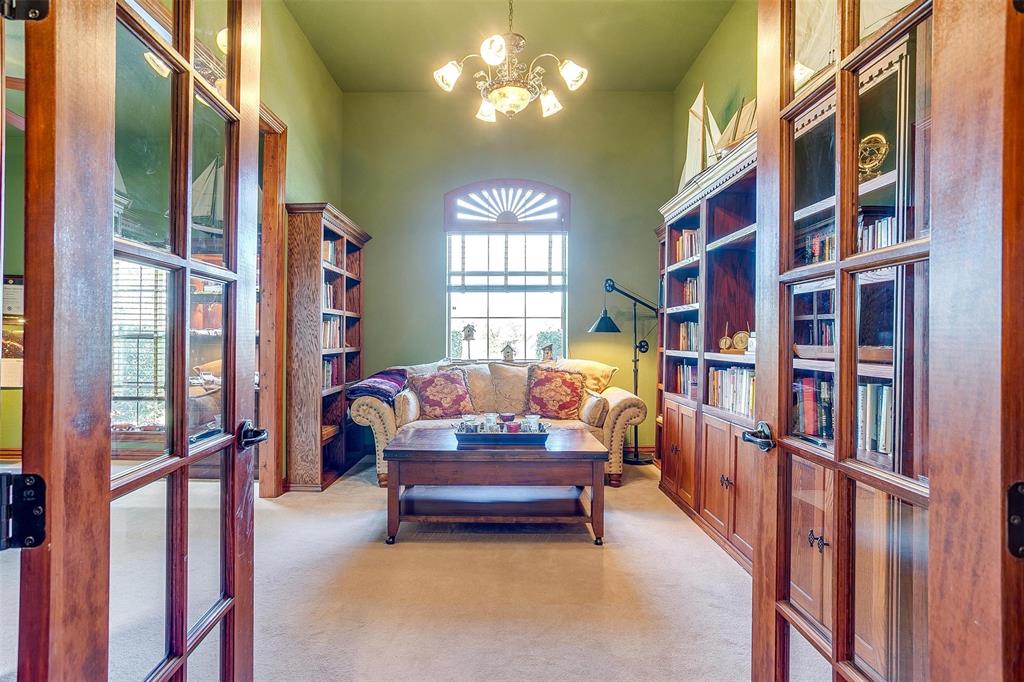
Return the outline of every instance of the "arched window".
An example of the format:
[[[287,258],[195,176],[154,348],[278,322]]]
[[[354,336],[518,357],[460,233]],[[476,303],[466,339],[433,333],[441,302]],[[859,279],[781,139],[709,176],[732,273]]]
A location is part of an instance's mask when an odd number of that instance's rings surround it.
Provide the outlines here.
[[[556,358],[566,355],[565,321],[567,281],[567,239],[571,199],[566,191],[536,181],[500,179],[474,183],[446,193],[444,201],[447,246],[448,356],[457,359],[501,359],[509,347],[515,360],[540,359],[549,344]]]

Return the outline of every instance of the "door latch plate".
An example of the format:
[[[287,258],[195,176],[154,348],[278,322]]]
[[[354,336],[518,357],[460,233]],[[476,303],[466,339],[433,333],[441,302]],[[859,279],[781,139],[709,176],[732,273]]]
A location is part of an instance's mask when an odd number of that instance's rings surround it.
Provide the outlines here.
[[[1018,481],[1009,486],[1007,496],[1007,534],[1008,548],[1011,554],[1017,558],[1024,559],[1024,481]]]
[[[39,546],[45,539],[46,503],[46,484],[42,477],[36,474],[22,474],[0,473],[0,550],[19,548],[30,548]]]
[[[50,0],[0,0],[0,15],[4,19],[18,21],[38,21],[48,17],[50,6]]]

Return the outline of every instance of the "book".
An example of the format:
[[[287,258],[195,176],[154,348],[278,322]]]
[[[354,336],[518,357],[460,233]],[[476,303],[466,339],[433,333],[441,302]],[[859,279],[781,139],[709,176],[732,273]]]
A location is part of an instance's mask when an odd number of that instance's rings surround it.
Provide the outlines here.
[[[754,411],[754,402],[756,378],[754,370],[748,367],[733,366],[727,368],[711,367],[708,371],[708,405],[731,411],[746,416],[752,416]]]

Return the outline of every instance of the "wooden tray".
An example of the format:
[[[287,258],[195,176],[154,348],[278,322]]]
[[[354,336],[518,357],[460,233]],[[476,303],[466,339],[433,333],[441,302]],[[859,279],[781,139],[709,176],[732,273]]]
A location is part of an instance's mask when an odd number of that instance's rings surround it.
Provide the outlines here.
[[[510,433],[506,432],[462,432],[456,431],[455,436],[460,448],[464,448],[501,446],[520,447],[544,447],[549,434],[547,431]]]

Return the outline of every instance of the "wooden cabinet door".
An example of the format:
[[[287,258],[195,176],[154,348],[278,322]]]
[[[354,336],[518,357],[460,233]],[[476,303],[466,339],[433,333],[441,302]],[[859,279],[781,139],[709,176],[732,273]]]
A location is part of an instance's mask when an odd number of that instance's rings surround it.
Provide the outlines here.
[[[678,463],[678,438],[679,404],[667,399],[665,399],[663,412],[664,422],[662,433],[662,461],[661,478],[663,487],[676,493],[676,486]]]
[[[891,653],[889,649],[890,633],[891,556],[889,550],[892,539],[892,501],[886,493],[859,484],[855,491],[856,517],[854,548],[854,582],[858,587],[854,595],[854,658],[860,667],[869,669],[885,680],[889,676],[889,662]]]
[[[790,581],[790,601],[813,620],[823,624],[828,611],[824,598],[824,554],[807,540],[811,533],[820,534],[825,523],[823,506],[825,469],[794,455],[791,466]]]
[[[692,508],[696,509],[697,471],[697,439],[696,422],[697,414],[695,409],[679,404],[677,408],[676,441],[678,447],[675,453],[676,461],[676,491],[681,500]]]
[[[731,446],[733,462],[731,479],[733,483],[730,487],[733,511],[730,522],[730,542],[748,559],[752,559],[757,522],[758,495],[756,473],[760,452],[757,447],[742,441],[742,428],[732,424],[731,431]]]
[[[713,528],[724,536],[728,537],[731,493],[722,483],[723,477],[732,477],[731,428],[729,423],[719,419],[705,415],[702,424],[702,490],[700,514]]]

